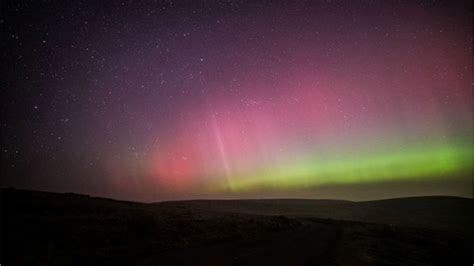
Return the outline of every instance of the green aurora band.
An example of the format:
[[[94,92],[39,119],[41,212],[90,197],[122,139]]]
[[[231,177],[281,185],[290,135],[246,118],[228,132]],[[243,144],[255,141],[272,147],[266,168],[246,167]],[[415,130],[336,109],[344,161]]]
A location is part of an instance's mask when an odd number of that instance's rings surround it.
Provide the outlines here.
[[[282,162],[270,167],[264,167],[251,173],[242,173],[229,177],[226,181],[214,183],[207,188],[214,190],[223,190],[235,192],[252,190],[263,188],[281,189],[311,187],[329,184],[371,183],[395,180],[414,180],[444,178],[453,178],[472,173],[473,165],[473,157],[472,144],[467,142],[463,144],[455,145],[442,144],[420,147],[413,147],[385,153],[370,153],[354,156],[345,156],[341,158],[330,158],[322,159],[313,154],[309,154],[303,159],[299,159],[294,162]]]

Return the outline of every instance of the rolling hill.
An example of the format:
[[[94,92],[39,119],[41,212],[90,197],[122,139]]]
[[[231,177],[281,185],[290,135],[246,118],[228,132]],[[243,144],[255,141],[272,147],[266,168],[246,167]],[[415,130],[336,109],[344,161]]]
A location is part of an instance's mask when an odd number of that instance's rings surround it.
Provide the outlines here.
[[[75,194],[63,194],[13,189],[2,189],[2,264],[7,265],[219,265],[433,265],[459,265],[472,263],[472,199],[449,197],[419,197],[360,202],[329,200],[286,199],[244,200],[199,200],[149,203],[126,202]]]

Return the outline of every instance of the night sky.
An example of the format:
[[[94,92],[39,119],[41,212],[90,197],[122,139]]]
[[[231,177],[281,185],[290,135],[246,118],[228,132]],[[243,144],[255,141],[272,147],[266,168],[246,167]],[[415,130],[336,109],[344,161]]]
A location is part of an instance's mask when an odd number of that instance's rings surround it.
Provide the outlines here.
[[[472,1],[83,1],[36,1],[1,1],[1,186],[63,192],[72,192],[130,200],[151,201],[194,198],[299,197],[359,200],[433,194],[472,196],[473,144],[472,107]]]

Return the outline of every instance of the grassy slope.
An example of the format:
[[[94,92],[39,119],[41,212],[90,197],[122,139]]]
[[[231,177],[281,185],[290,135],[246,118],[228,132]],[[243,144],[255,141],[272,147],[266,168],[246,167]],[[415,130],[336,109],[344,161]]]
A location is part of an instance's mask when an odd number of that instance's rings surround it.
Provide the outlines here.
[[[471,199],[444,197],[429,197],[397,199],[356,203],[345,201],[311,200],[280,200],[192,201],[145,204],[110,200],[70,194],[62,194],[2,189],[3,245],[5,265],[95,265],[99,264],[138,265],[258,265],[264,264],[279,265],[395,265],[402,263],[409,265],[441,265],[454,262],[471,263],[471,233],[466,225],[471,223]]]

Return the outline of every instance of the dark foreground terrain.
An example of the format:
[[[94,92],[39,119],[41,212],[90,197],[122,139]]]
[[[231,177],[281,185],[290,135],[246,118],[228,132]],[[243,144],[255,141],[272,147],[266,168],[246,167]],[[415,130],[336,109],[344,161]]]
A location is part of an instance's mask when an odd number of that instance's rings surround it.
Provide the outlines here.
[[[148,204],[118,201],[72,194],[61,194],[10,189],[2,189],[2,265],[472,265],[472,199],[448,197],[430,197],[406,198],[364,202],[321,200],[240,200],[222,201],[214,200],[167,202]]]

